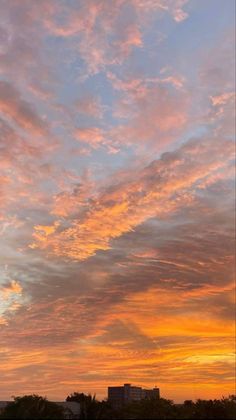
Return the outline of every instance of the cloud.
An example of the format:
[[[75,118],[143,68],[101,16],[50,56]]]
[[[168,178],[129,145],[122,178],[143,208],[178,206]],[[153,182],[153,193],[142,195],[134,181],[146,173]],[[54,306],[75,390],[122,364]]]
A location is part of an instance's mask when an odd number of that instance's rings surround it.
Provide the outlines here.
[[[187,2],[186,0],[150,1],[145,2],[138,0],[133,0],[129,2],[125,0],[112,0],[108,2],[103,0],[88,0],[85,6],[82,1],[73,6],[69,12],[64,3],[62,3],[54,19],[50,16],[43,21],[46,28],[52,35],[69,39],[78,38],[77,49],[80,55],[84,61],[90,74],[94,74],[102,70],[111,65],[123,63],[126,58],[131,54],[134,49],[142,47],[143,43],[143,36],[141,27],[146,26],[152,15],[167,12],[173,17],[176,22],[180,22],[187,18],[187,13],[183,11],[183,7]]]
[[[215,132],[219,135],[223,135],[233,139],[235,136],[234,111],[235,112],[235,92],[225,92],[218,95],[210,96],[211,104],[211,108],[209,113],[209,117],[211,124],[215,126]]]
[[[45,25],[48,31],[55,36],[59,36],[67,38],[78,37],[79,41],[76,48],[86,65],[89,73],[93,74],[99,72],[108,65],[115,63],[122,62],[133,47],[141,45],[141,36],[135,23],[129,23],[129,19],[126,25],[119,20],[126,6],[126,2],[122,0],[113,0],[108,3],[102,0],[98,2],[90,0],[85,5],[79,2],[68,14],[68,10],[62,7],[61,10],[61,16],[64,16],[64,25],[59,24],[56,16],[55,20],[51,19],[45,19]],[[111,35],[113,31],[114,37],[119,39],[112,42]],[[124,31],[119,31],[121,25]]]
[[[22,292],[22,286],[17,281],[13,280],[9,284],[1,288],[1,292],[6,300],[10,295],[15,294],[21,294]]]
[[[2,169],[11,166],[13,162],[19,161],[19,155],[23,156],[26,158],[30,158],[35,157],[40,155],[40,151],[38,145],[32,143],[28,141],[13,128],[6,120],[0,119],[1,134],[0,141],[1,154],[0,156]],[[20,164],[20,162],[17,163]]]
[[[75,111],[86,115],[90,117],[101,119],[103,115],[103,109],[102,105],[97,97],[87,94],[82,96],[79,100],[74,103]]]
[[[42,163],[52,154],[55,147],[55,139],[38,135],[38,127],[32,127],[31,123],[25,122],[30,126],[29,130],[19,130],[19,127],[10,124],[5,114],[5,119],[0,118],[0,126],[1,130],[0,139],[0,162],[1,166],[0,175],[0,192],[1,196],[0,211],[0,222],[3,229],[14,221],[17,221],[14,228],[18,229],[19,226],[24,225],[25,219],[24,211],[18,212],[22,205],[24,210],[31,208],[37,205],[41,207],[45,201],[46,195],[39,183],[45,180],[49,175],[55,176],[55,166]],[[35,130],[37,133],[37,141],[35,138]],[[15,118],[22,118],[21,114]],[[23,118],[28,118],[28,114],[25,116]]]
[[[82,128],[76,128],[73,133],[73,137],[79,142],[83,143],[91,149],[97,149],[101,148],[106,151],[110,154],[115,154],[120,152],[119,143],[115,140],[114,142],[113,135],[109,130],[107,131],[102,128],[98,127],[84,127]]]
[[[37,135],[46,135],[48,132],[47,122],[40,118],[36,112],[33,106],[23,99],[17,89],[9,83],[5,81],[0,81],[0,109],[2,113],[9,117],[19,126],[32,134]]]
[[[74,134],[76,138],[80,141],[88,144],[95,148],[99,147],[99,145],[104,143],[105,141],[104,135],[102,129],[101,129],[97,127],[92,127],[88,128],[78,128],[76,129]]]
[[[94,187],[94,183],[91,180],[85,179],[82,182],[75,185],[72,192],[71,191],[65,191],[55,195],[54,198],[53,205],[52,214],[61,217],[76,217],[78,212],[78,208],[84,208],[89,205],[89,201],[91,201],[93,192],[92,188]]]
[[[136,6],[137,7],[137,11],[141,13],[146,12],[155,12],[155,10],[164,12],[168,12],[174,19],[178,23],[186,19],[188,16],[187,12],[183,10],[183,8],[188,2],[188,0],[166,0],[162,1],[150,0],[146,1],[140,0],[133,0],[133,2]]]
[[[110,241],[132,230],[149,218],[159,215],[166,217],[178,208],[179,203],[183,204],[186,192],[191,189],[193,194],[197,184],[208,177],[212,172],[221,168],[225,161],[232,158],[233,152],[233,144],[229,141],[217,141],[217,139],[208,139],[201,140],[197,139],[191,141],[175,152],[163,154],[160,160],[154,161],[140,172],[136,178],[129,181],[125,184],[123,183],[112,186],[98,196],[90,208],[76,220],[73,220],[69,227],[60,226],[53,234],[45,236],[43,227],[33,234],[34,240],[33,247],[48,250],[53,254],[79,260],[83,260],[93,255],[99,250],[106,250],[110,248]]]
[[[233,108],[233,90],[232,34],[223,32],[230,10],[223,5],[223,22],[220,12],[202,2],[201,6],[182,0],[79,0],[65,1],[2,0],[0,24],[0,74],[0,101],[1,107],[0,134],[0,323],[1,395],[5,400],[20,393],[39,393],[56,400],[74,391],[95,392],[98,397],[106,397],[107,385],[131,382],[148,386],[160,385],[162,396],[175,399],[219,397],[233,390],[232,366],[234,342],[233,325],[234,236],[232,227],[234,223]],[[192,38],[189,27],[201,28],[197,49],[191,52]],[[203,18],[208,12],[211,17],[207,30]],[[214,35],[214,48],[208,32]],[[191,21],[184,23],[190,13]]]
[[[38,96],[45,99],[52,94],[55,80],[55,72],[52,70],[53,56],[45,55],[44,45],[45,29],[43,23],[43,17],[53,16],[56,12],[58,3],[53,0],[49,2],[45,0],[38,2],[33,2],[26,0],[22,0],[20,4],[15,0],[11,2],[3,0],[2,5],[2,10],[0,22],[0,35],[2,42],[2,46],[0,54],[0,74],[16,86],[24,86],[25,90],[31,90]]]
[[[108,76],[115,88],[124,92],[115,105],[114,110],[114,115],[123,121],[118,126],[111,130],[110,135],[113,140],[119,144],[132,145],[143,148],[148,144],[154,150],[162,150],[169,144],[176,140],[183,132],[189,123],[189,116],[188,108],[189,98],[185,91],[180,89],[181,85],[177,82],[178,78],[151,79],[144,82],[139,79],[135,79],[127,81],[121,81],[109,72]]]
[[[235,96],[234,92],[228,92],[217,96],[213,96],[211,97],[212,105],[215,106],[221,105],[225,105],[229,100],[234,99]]]
[[[81,263],[72,260],[69,264],[59,259],[54,262],[50,259],[37,260],[31,253],[31,263],[28,272],[29,278],[34,277],[34,281],[27,282],[27,291],[31,296],[30,302],[17,310],[17,317],[7,314],[7,324],[1,329],[2,355],[1,371],[5,392],[18,389],[20,375],[21,387],[30,391],[40,391],[45,385],[37,378],[46,377],[46,394],[53,397],[57,386],[57,393],[62,397],[73,389],[96,390],[99,396],[105,396],[107,384],[112,376],[114,385],[128,380],[148,386],[154,386],[153,371],[158,377],[158,383],[164,396],[182,399],[188,391],[189,383],[194,384],[194,390],[187,394],[192,397],[221,395],[223,385],[226,392],[231,392],[233,384],[232,379],[233,324],[234,312],[232,302],[233,293],[232,272],[233,263],[231,222],[232,216],[228,190],[221,189],[216,196],[207,185],[205,190],[201,190],[185,207],[181,196],[181,205],[174,213],[147,220],[131,232],[116,239],[111,249]],[[206,152],[200,153],[204,143],[193,141],[186,148],[189,168],[199,153],[198,165]],[[173,168],[180,163],[180,150],[175,152],[175,162],[173,154],[166,154],[165,159]],[[104,194],[104,200],[110,198],[112,193],[120,195],[121,189],[114,186]],[[14,268],[21,277],[25,271],[27,260]],[[176,395],[176,387],[172,384],[177,381],[181,373],[181,387]],[[146,180],[157,184],[157,179],[147,176]],[[146,175],[151,174],[150,168],[145,168]],[[11,355],[3,349],[11,347]],[[75,364],[79,366],[77,371],[72,368]],[[8,374],[10,368],[10,380]]]
[[[234,50],[234,35],[230,28],[222,34],[217,40],[217,48],[216,46],[203,50],[201,66],[199,66],[198,72],[201,85],[205,90],[209,92],[210,96],[220,96],[230,92],[234,91],[234,58],[232,54]]]

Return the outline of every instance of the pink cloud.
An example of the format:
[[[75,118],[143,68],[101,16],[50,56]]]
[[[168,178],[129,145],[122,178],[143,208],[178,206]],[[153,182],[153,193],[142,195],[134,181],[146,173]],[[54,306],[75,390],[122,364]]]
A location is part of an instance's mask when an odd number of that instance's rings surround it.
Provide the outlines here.
[[[30,103],[23,99],[17,89],[9,83],[5,81],[0,81],[0,111],[10,118],[19,126],[32,134],[37,135],[44,135],[48,133],[48,127],[47,122],[42,119],[37,113],[34,107]]]
[[[101,129],[97,127],[92,127],[88,128],[77,128],[74,133],[75,138],[80,141],[90,145],[91,146],[96,149],[98,147],[105,142],[105,138],[102,129]]]
[[[219,95],[213,96],[210,97],[211,101],[213,106],[224,105],[228,102],[235,99],[235,93],[233,92],[226,92],[228,93],[223,93]]]
[[[75,111],[86,115],[92,117],[96,118],[101,119],[103,115],[103,107],[98,98],[88,94],[83,96],[80,99],[74,103],[74,107]]]
[[[148,145],[157,150],[161,150],[167,144],[176,140],[186,127],[188,122],[188,103],[189,99],[187,94],[183,91],[174,88],[170,88],[164,84],[158,82],[157,84],[149,86],[145,85],[143,86],[139,84],[137,90],[133,93],[128,86],[128,97],[126,94],[116,105],[115,115],[121,118],[127,119],[127,123],[119,126],[112,131],[111,135],[114,140],[125,144],[139,144]]]
[[[46,58],[43,48],[45,34],[45,28],[43,22],[46,17],[49,18],[57,13],[58,3],[53,0],[43,0],[39,2],[32,2],[29,0],[22,0],[20,3],[16,0],[9,1],[3,0],[1,6],[1,30],[0,39],[2,35],[0,57],[0,73],[4,76],[16,86],[19,85],[27,91],[29,90],[43,100],[47,99],[52,94],[55,81],[55,73],[52,68],[54,58],[48,55]]]
[[[208,118],[211,123],[214,127],[214,131],[219,137],[220,135],[227,136],[234,138],[235,136],[235,126],[234,122],[235,108],[235,92],[225,92],[218,95],[210,96],[211,106],[208,114]]]
[[[151,0],[147,1],[139,0],[133,0],[129,2],[126,0],[111,0],[108,2],[105,0],[88,0],[85,5],[81,4],[68,13],[68,10],[61,7],[54,20],[50,15],[44,20],[44,24],[47,30],[55,36],[59,36],[67,38],[79,36],[80,39],[77,47],[81,56],[84,60],[90,73],[95,73],[112,64],[121,64],[130,54],[134,48],[139,48],[143,46],[141,26],[146,26],[148,21],[153,13],[161,13],[166,12],[170,14],[176,22],[180,22],[187,18],[187,14],[182,8],[189,0]],[[127,6],[131,7],[130,16],[127,16],[127,12],[124,20],[122,14]],[[61,17],[62,24],[58,24],[58,17]],[[114,43],[109,37],[113,33]]]

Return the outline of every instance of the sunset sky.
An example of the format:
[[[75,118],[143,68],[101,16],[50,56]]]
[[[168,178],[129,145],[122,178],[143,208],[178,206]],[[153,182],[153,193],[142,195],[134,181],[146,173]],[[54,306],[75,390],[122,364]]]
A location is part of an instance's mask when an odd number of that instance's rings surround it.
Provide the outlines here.
[[[36,393],[58,401],[74,391],[95,393],[99,398],[106,397],[107,385],[119,385],[127,382],[150,387],[159,386],[163,397],[181,401],[185,399],[220,397],[234,392],[234,161],[234,0],[1,0],[0,27],[0,328],[0,400],[10,399],[12,395]]]

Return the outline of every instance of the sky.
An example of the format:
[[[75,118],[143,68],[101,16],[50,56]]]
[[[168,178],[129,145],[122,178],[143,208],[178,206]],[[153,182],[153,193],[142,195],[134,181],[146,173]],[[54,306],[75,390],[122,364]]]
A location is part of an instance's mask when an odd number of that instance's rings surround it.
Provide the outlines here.
[[[98,398],[106,397],[108,386],[130,383],[150,387],[158,386],[163,397],[177,400],[218,397],[234,393],[234,118],[234,0],[1,0],[0,35],[0,339],[0,400],[10,399],[12,395],[39,394],[59,401],[74,391],[96,393]]]

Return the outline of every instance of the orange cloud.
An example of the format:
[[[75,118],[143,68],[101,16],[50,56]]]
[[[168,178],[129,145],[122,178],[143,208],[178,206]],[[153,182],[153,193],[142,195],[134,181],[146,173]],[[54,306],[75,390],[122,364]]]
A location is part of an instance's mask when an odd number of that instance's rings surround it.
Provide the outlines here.
[[[62,192],[54,196],[52,214],[61,217],[65,217],[74,215],[75,217],[78,212],[78,207],[84,208],[88,205],[88,201],[92,198],[93,190],[92,192],[93,183],[88,181],[84,181],[75,187],[74,188],[73,192],[69,191]]]
[[[10,295],[15,294],[21,294],[22,292],[22,287],[18,281],[12,280],[9,285],[5,286],[0,289],[0,291],[4,297],[5,298],[7,299]]]
[[[159,215],[166,216],[177,208],[180,203],[176,198],[177,193],[184,200],[186,190],[192,187],[211,175],[212,171],[219,169],[226,160],[231,158],[233,153],[233,144],[227,141],[223,143],[214,139],[213,141],[205,141],[195,140],[184,146],[179,151],[165,155],[159,161],[155,161],[146,168],[142,170],[137,178],[110,188],[107,192],[98,196],[93,204],[80,219],[72,221],[69,228],[60,227],[60,231],[53,225],[51,234],[43,231],[38,235],[38,227],[33,235],[35,241],[30,247],[47,249],[54,254],[72,258],[72,259],[83,260],[93,255],[99,250],[106,250],[110,248],[110,241],[132,230],[149,218]],[[211,157],[209,160],[209,150],[211,150]]]
[[[61,299],[52,304],[31,307],[25,314],[20,314],[17,323],[19,335],[16,339],[25,341],[30,337],[30,346],[22,352],[14,348],[10,354],[3,340],[2,351],[4,355],[0,370],[6,396],[10,389],[14,391],[19,389],[19,378],[16,370],[21,368],[20,385],[28,392],[45,392],[50,397],[54,395],[56,386],[58,397],[63,398],[73,390],[80,389],[87,393],[92,389],[100,397],[106,397],[107,385],[119,383],[129,379],[133,383],[149,386],[154,384],[160,385],[162,396],[179,400],[186,398],[211,397],[218,397],[227,392],[231,393],[234,385],[232,371],[234,362],[233,351],[234,346],[233,331],[233,323],[225,322],[215,315],[199,311],[198,296],[193,294],[192,300],[188,300],[184,290],[167,290],[163,287],[158,289],[154,287],[146,291],[128,295],[123,302],[112,305],[107,313],[106,304],[94,317],[96,306],[92,308],[92,319],[83,303],[83,299]],[[83,324],[87,324],[78,346],[79,333],[72,328],[77,319],[79,331]],[[205,293],[204,288],[198,289],[203,305]],[[20,332],[20,328],[25,324],[27,318],[28,329]],[[50,317],[42,315],[51,307]],[[225,291],[219,287],[217,292],[220,296]],[[175,387],[181,375],[181,387]],[[55,346],[56,340],[60,340],[60,346]],[[38,311],[42,314],[41,318],[36,316]],[[225,290],[233,286],[228,284]],[[8,340],[11,335],[8,330]],[[196,300],[197,308],[193,305]],[[9,368],[12,373],[8,376]],[[46,380],[42,382],[42,375]],[[74,369],[75,363],[78,368]]]

